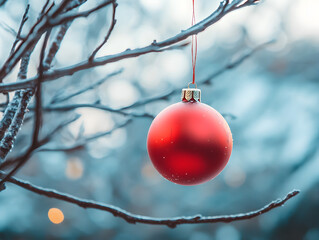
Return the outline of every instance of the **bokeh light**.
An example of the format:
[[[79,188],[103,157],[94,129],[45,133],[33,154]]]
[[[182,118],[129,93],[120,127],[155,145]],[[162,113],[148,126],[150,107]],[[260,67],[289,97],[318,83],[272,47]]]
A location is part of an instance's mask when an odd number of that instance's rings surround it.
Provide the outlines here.
[[[63,222],[64,218],[64,214],[63,213],[60,209],[56,208],[52,208],[50,209],[49,209],[48,213],[48,217],[51,222],[55,224],[59,224]]]
[[[70,179],[75,180],[81,178],[83,174],[83,164],[81,160],[77,158],[72,158],[67,161],[67,164],[65,172],[66,176]]]

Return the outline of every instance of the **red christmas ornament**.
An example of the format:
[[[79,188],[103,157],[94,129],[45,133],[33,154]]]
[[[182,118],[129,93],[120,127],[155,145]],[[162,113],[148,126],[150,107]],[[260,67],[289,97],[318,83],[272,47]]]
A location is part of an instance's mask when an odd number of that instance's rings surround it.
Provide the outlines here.
[[[163,177],[175,183],[183,185],[194,185],[203,183],[212,179],[218,175],[225,167],[230,157],[232,149],[232,137],[230,129],[227,123],[220,113],[211,107],[200,102],[200,90],[196,88],[189,88],[182,91],[182,102],[171,105],[158,114],[152,123],[148,133],[147,146],[150,158],[154,166]]]

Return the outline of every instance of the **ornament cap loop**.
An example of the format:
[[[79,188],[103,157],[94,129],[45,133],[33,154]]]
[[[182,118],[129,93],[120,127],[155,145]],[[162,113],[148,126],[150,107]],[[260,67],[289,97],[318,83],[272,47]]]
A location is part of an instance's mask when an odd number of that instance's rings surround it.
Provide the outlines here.
[[[185,102],[200,102],[201,100],[201,90],[199,89],[197,89],[197,84],[196,86],[195,84],[196,88],[186,88],[182,89],[182,91],[181,100]]]
[[[189,87],[191,84],[195,85],[195,89],[197,89],[197,84],[192,82],[191,82],[189,83],[188,84],[188,88],[191,88]]]

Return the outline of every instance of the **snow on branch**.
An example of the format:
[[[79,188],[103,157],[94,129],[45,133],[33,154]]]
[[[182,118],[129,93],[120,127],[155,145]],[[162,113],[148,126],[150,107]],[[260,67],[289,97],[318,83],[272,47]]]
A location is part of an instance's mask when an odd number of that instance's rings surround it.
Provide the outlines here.
[[[211,216],[203,216],[199,214],[194,216],[184,216],[169,218],[156,218],[134,214],[115,206],[94,201],[80,198],[51,189],[40,187],[25,181],[12,177],[7,180],[14,184],[32,192],[48,197],[64,201],[69,203],[74,204],[86,209],[96,209],[112,213],[115,217],[119,217],[123,219],[127,222],[133,224],[140,223],[144,224],[161,225],[165,225],[171,228],[174,228],[179,225],[186,224],[216,223],[227,223],[237,221],[247,220],[252,218],[257,217],[283,205],[290,199],[294,197],[301,192],[298,190],[294,190],[290,192],[284,197],[273,201],[261,208],[260,209],[245,213],[233,214],[229,215]],[[1,171],[0,176],[1,178]]]

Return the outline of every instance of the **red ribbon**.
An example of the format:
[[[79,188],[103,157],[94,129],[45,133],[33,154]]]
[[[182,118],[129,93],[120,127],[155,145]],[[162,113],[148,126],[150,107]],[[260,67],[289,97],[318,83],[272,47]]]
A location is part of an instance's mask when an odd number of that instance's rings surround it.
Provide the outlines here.
[[[192,58],[192,65],[193,77],[192,84],[195,84],[195,73],[197,57],[197,34],[193,35],[192,36],[191,50]],[[193,6],[192,24],[193,27],[196,23],[195,12],[195,0],[192,0]]]

